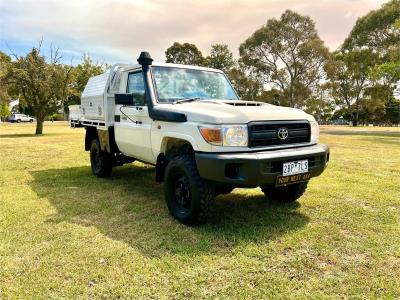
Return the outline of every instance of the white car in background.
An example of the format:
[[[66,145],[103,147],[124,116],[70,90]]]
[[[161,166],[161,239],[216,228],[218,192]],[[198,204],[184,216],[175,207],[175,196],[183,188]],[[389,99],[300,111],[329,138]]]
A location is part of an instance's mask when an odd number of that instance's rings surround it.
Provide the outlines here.
[[[18,122],[16,123],[25,122],[32,122],[36,121],[36,119],[27,115],[23,114],[13,114],[9,117],[9,121],[12,122]]]

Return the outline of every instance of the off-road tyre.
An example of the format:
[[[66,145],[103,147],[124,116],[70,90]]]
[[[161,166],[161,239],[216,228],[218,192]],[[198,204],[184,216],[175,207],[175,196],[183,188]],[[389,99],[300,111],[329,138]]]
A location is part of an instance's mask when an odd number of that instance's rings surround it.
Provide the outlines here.
[[[190,155],[180,155],[171,159],[166,168],[164,179],[164,187],[166,203],[171,214],[180,222],[189,226],[204,224],[210,216],[214,200],[214,187],[208,182],[204,180],[199,176],[194,157]]]
[[[308,182],[301,182],[303,183],[292,184],[284,186],[277,187],[268,185],[262,186],[261,185],[261,189],[265,195],[267,199],[278,202],[293,202],[297,200],[303,195],[306,190]]]
[[[101,150],[100,143],[98,139],[96,138],[91,141],[90,154],[90,159],[92,171],[93,174],[98,177],[107,177],[111,176],[112,170],[112,156],[108,153],[104,151]]]

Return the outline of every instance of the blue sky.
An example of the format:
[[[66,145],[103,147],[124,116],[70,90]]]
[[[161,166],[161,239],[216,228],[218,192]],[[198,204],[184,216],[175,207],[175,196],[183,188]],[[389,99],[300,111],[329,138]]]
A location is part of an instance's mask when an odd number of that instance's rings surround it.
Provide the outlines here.
[[[164,52],[174,41],[195,43],[204,54],[208,53],[211,43],[226,43],[236,56],[239,45],[270,18],[277,17],[288,8],[311,17],[315,22],[320,36],[331,50],[335,50],[349,33],[357,18],[371,10],[379,8],[385,0],[301,0],[204,0],[200,1],[180,0],[71,0],[65,1],[43,0],[30,1],[24,0],[0,0],[0,50],[9,53],[24,54],[43,37],[44,42],[43,47],[44,53],[48,55],[50,46],[59,47],[65,63],[78,63],[83,54],[88,54],[97,61],[110,63],[135,61],[141,50],[148,50],[156,60],[164,61]]]

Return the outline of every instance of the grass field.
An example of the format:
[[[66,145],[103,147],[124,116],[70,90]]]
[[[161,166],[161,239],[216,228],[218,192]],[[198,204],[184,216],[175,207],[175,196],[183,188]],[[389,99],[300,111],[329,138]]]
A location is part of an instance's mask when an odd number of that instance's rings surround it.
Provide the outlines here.
[[[128,298],[166,298],[170,299],[205,298],[261,299],[266,298],[400,298],[400,128],[349,128],[335,127],[323,128],[321,140],[331,146],[331,162],[324,174],[312,180],[306,193],[297,204],[276,204],[266,201],[259,189],[247,190],[237,189],[230,195],[217,198],[217,216],[206,226],[194,228],[182,226],[170,216],[164,202],[162,184],[154,183],[154,168],[138,163],[114,169],[114,177],[107,179],[99,179],[92,176],[87,152],[83,150],[84,129],[69,129],[64,123],[45,124],[43,136],[33,137],[34,125],[0,123],[0,299],[89,298],[103,299]]]

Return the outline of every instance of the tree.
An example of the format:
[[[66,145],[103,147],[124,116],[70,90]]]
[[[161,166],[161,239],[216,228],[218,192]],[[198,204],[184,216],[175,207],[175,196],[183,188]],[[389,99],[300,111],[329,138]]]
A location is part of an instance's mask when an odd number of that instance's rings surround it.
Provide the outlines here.
[[[381,99],[365,98],[360,100],[359,107],[360,112],[359,113],[359,122],[365,124],[382,122],[385,112],[385,102],[383,101],[378,101]]]
[[[211,46],[211,50],[210,55],[205,60],[208,67],[222,70],[226,73],[231,69],[234,67],[235,63],[232,52],[229,49],[227,45],[221,44],[215,44]]]
[[[7,81],[11,86],[12,91],[23,103],[31,108],[37,120],[36,130],[36,134],[43,134],[43,122],[47,116],[56,112],[60,107],[62,102],[66,99],[68,86],[72,67],[65,66],[59,63],[60,58],[58,51],[52,52],[49,63],[46,62],[46,58],[40,53],[41,43],[38,48],[34,47],[26,56],[15,56],[15,61],[13,66],[6,75]]]
[[[253,72],[252,74],[250,71],[247,72],[242,64],[238,64],[237,66],[229,70],[227,74],[233,86],[241,99],[250,100],[256,100],[257,97],[262,90],[262,82],[255,77]]]
[[[186,43],[181,44],[176,42],[165,51],[166,58],[166,62],[171,63],[191,65],[195,65],[200,66],[204,65],[204,58],[200,50],[194,44]]]
[[[284,12],[279,20],[273,19],[268,20],[266,25],[259,29],[241,45],[239,50],[242,62],[249,68],[253,69],[258,75],[262,79],[263,83],[279,90],[288,98],[288,104],[292,107],[299,107],[303,105],[306,100],[324,77],[324,71],[323,67],[325,62],[329,56],[329,52],[320,38],[315,28],[315,24],[310,18],[288,10]]]
[[[67,113],[68,105],[79,104],[81,95],[89,79],[94,76],[99,75],[105,72],[108,66],[105,64],[96,63],[87,55],[82,56],[82,62],[75,67],[71,70],[70,79],[70,83],[68,89],[68,93],[67,100],[63,104],[63,109]]]
[[[1,103],[0,106],[0,120],[5,120],[10,114],[9,106],[7,104],[3,103]]]
[[[384,4],[380,9],[372,11],[366,15],[358,19],[351,32],[342,45],[342,52],[353,52],[360,53],[368,51],[375,56],[372,63],[367,69],[357,68],[362,72],[369,72],[362,75],[367,78],[368,85],[363,90],[367,97],[363,101],[363,111],[370,114],[382,116],[386,115],[385,111],[385,105],[392,101],[393,94],[399,94],[397,88],[400,77],[400,0],[393,0]],[[368,63],[361,61],[363,67]],[[381,113],[376,111],[381,108]],[[366,106],[370,106],[367,110]]]
[[[7,105],[7,108],[10,100],[10,99],[8,91],[8,86],[5,81],[5,76],[7,73],[12,63],[11,64],[11,59],[9,56],[4,53],[0,51],[0,105]]]
[[[283,105],[283,103],[286,103],[285,99],[281,91],[273,88],[269,90],[262,90],[260,94],[256,97],[256,100],[259,101],[269,103],[275,105]]]
[[[398,51],[389,51],[385,58],[386,59],[380,59],[379,63],[374,66],[371,70],[369,75],[370,75],[372,81],[377,85],[381,87],[380,90],[384,92],[387,96],[387,101],[392,95],[400,96],[400,90],[397,89],[400,78],[400,44]],[[383,91],[383,86],[387,90]]]
[[[372,85],[369,79],[369,74],[376,62],[377,57],[372,51],[365,49],[366,50],[350,51],[341,51],[334,53],[330,61],[325,66],[329,81],[327,86],[336,102],[339,107],[345,107],[352,119],[353,126],[357,126],[359,114],[360,102],[365,96],[366,89]]]
[[[393,96],[392,98],[388,100],[385,104],[385,113],[384,120],[390,124],[395,124],[399,125],[400,123],[400,99],[395,99]]]
[[[314,116],[318,122],[324,122],[328,121],[332,119],[335,108],[335,101],[330,97],[329,92],[326,88],[326,85],[320,87],[319,96],[315,96],[308,99],[305,106],[303,107],[304,111]]]
[[[373,10],[366,15],[358,19],[350,34],[343,43],[343,48],[348,50],[366,47],[385,53],[393,46],[400,47],[399,43],[400,39],[400,28],[399,24],[400,20],[400,0],[392,0],[382,5],[381,9]]]

